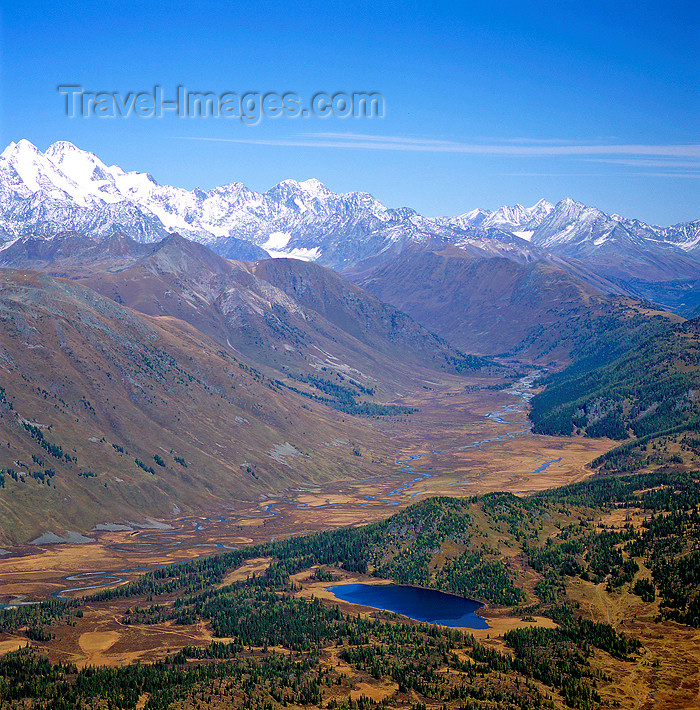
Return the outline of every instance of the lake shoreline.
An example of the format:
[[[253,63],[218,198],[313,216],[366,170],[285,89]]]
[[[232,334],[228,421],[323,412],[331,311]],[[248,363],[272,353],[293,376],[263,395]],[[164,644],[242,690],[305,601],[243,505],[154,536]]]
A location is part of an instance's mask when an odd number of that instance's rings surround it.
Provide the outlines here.
[[[333,584],[323,588],[338,601],[401,615],[420,623],[428,623],[453,628],[466,628],[474,630],[490,629],[489,620],[477,613],[485,604],[479,601],[441,590],[417,585],[408,585],[387,581],[383,583],[357,583]],[[339,589],[344,587],[345,594]]]

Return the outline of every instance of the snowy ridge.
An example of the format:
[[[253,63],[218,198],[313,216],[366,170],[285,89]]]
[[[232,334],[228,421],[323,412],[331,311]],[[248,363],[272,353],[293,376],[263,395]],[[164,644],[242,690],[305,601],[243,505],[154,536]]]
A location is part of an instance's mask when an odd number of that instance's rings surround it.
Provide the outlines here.
[[[141,242],[159,241],[172,231],[226,253],[234,244],[249,243],[252,256],[264,249],[271,255],[317,261],[337,269],[418,243],[438,247],[452,244],[486,256],[503,256],[529,261],[550,255],[597,261],[644,251],[700,259],[700,220],[667,227],[650,226],[639,221],[607,214],[567,198],[554,205],[542,199],[529,208],[518,204],[491,211],[476,209],[459,216],[429,219],[408,208],[390,209],[365,192],[334,193],[316,179],[283,181],[266,192],[257,193],[237,182],[203,191],[161,185],[148,173],[126,172],[116,165],[106,166],[100,159],[64,140],[53,144],[43,153],[27,140],[9,144],[0,157],[0,241],[8,241],[29,233],[48,235],[73,230],[98,238],[120,231]]]
[[[531,234],[547,215],[554,209],[554,205],[542,199],[530,208],[526,208],[519,204],[512,206],[504,206],[494,211],[488,211],[477,209],[459,216],[450,218],[440,218],[443,223],[452,224],[464,229],[473,228],[479,228],[483,229],[494,228],[508,229],[513,233],[519,231]]]

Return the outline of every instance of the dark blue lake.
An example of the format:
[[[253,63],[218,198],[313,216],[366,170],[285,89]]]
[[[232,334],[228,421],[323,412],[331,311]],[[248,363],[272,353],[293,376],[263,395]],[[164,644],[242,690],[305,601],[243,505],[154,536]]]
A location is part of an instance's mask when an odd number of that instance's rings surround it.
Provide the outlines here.
[[[436,590],[392,584],[384,585],[360,584],[345,584],[327,587],[338,599],[348,602],[394,612],[418,621],[439,624],[445,626],[478,629],[490,628],[485,620],[474,612],[483,604],[472,600]]]

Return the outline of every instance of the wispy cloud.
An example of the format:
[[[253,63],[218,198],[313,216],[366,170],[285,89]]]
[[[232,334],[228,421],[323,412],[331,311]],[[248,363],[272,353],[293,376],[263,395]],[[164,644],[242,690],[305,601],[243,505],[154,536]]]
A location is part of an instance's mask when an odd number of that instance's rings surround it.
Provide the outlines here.
[[[602,140],[610,143],[619,139],[612,137],[600,137],[590,140],[575,140],[563,138],[543,138],[521,137],[491,137],[487,138],[478,138],[474,141],[480,143],[514,144],[558,145],[581,144],[600,144]]]
[[[566,173],[544,172],[508,172],[498,174],[505,177],[586,177],[601,178],[601,173],[581,173],[575,172]],[[620,174],[629,177],[643,177],[700,179],[700,171],[694,172],[659,172],[635,171]]]
[[[400,136],[388,136],[372,134],[337,132],[316,132],[312,133],[303,133],[298,135],[314,138],[322,138],[352,140],[389,141],[396,143],[403,143],[452,146],[461,144],[452,141]],[[610,143],[616,139],[611,137],[575,141],[571,139],[561,138],[506,137],[478,137],[473,140],[473,145],[505,145],[514,144],[547,146],[548,145],[561,145],[580,144],[584,145],[597,144],[604,140]]]
[[[300,133],[299,138],[304,138],[312,140],[326,140],[333,141],[338,140],[344,143],[360,142],[385,143],[399,145],[451,146],[455,143],[451,141],[441,140],[413,137],[355,133],[330,132]]]
[[[343,133],[307,133],[287,138],[237,138],[181,137],[185,140],[216,142],[251,145],[383,151],[423,152],[512,157],[625,156],[700,159],[700,144],[588,144],[581,142],[561,144],[544,138],[541,143],[523,141],[519,144],[506,138],[500,143],[469,143],[409,137]]]
[[[640,167],[675,168],[683,168],[685,169],[698,167],[700,170],[700,166],[695,162],[692,157],[684,160],[669,160],[641,158],[628,158],[624,159],[612,158],[587,158],[587,162],[592,162]]]

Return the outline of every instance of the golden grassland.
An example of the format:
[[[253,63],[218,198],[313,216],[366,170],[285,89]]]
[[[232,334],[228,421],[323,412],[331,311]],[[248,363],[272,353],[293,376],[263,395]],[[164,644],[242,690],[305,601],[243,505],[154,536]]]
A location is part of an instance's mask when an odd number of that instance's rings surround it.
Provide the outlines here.
[[[334,528],[367,524],[387,517],[399,509],[432,495],[460,497],[500,490],[524,494],[580,480],[594,473],[586,464],[613,445],[609,440],[577,439],[531,435],[524,408],[504,415],[504,424],[484,415],[508,404],[521,405],[521,397],[489,390],[466,391],[463,380],[447,377],[442,384],[432,383],[433,388],[395,402],[420,408],[416,414],[395,421],[372,419],[373,443],[381,442],[381,451],[367,443],[359,445],[360,461],[366,466],[367,478],[341,480],[321,485],[309,484],[262,496],[256,501],[232,501],[224,508],[200,511],[209,520],[197,520],[196,516],[162,519],[172,530],[85,531],[96,542],[82,545],[26,545],[8,548],[13,554],[0,557],[0,603],[11,603],[19,593],[28,601],[40,599],[66,588],[81,585],[63,578],[83,572],[123,570],[173,563],[222,551],[217,545],[234,547]],[[421,455],[409,464],[415,473],[402,473],[402,465],[394,462]],[[142,573],[138,570],[120,572],[119,577],[130,580]],[[543,463],[552,461],[545,471],[534,473]]]
[[[0,560],[0,602],[41,599],[63,588],[80,585],[63,577],[83,572],[122,570],[172,563],[220,551],[213,542],[234,547],[337,527],[359,525],[382,519],[415,501],[433,495],[465,496],[499,490],[523,494],[573,482],[593,474],[587,463],[613,445],[610,441],[536,436],[527,431],[524,410],[504,414],[505,424],[484,415],[518,399],[507,393],[481,390],[469,392],[450,383],[399,402],[421,407],[419,412],[400,421],[377,420],[373,425],[382,450],[357,441],[369,475],[364,480],[343,480],[321,485],[307,485],[262,497],[258,501],[233,503],[224,510],[205,511],[212,519],[193,526],[193,517],[166,519],[172,530],[99,532],[94,543],[82,545],[21,546]],[[628,710],[700,708],[700,632],[672,622],[657,622],[658,604],[647,604],[627,591],[608,593],[603,586],[575,579],[567,586],[567,598],[578,603],[586,617],[612,624],[616,629],[640,639],[644,648],[633,666],[597,650],[590,662],[608,677],[596,688],[606,702]],[[204,647],[214,638],[206,621],[183,627],[171,621],[155,624],[123,623],[129,608],[150,603],[139,597],[85,605],[73,624],[51,627],[57,637],[49,643],[30,642],[54,661],[72,661],[80,667],[155,661],[187,645]],[[536,625],[552,627],[555,623],[543,616],[525,617],[515,609],[485,605],[478,612],[488,620],[490,629],[471,631],[479,641],[510,653],[502,638],[509,629]],[[489,540],[508,560],[527,596],[523,606],[536,602],[534,588],[539,576],[526,565],[519,548],[503,536]],[[354,614],[387,617],[383,612],[338,601],[323,582],[315,581],[307,570],[295,576],[301,598],[316,597]],[[388,679],[376,680],[347,666],[350,697],[368,696],[378,700],[393,694],[397,687]],[[401,472],[398,463],[392,476],[373,474],[373,462],[390,457],[387,441],[392,441],[394,461],[422,455],[410,463],[411,472]],[[226,576],[223,585],[263,572],[270,558],[252,559]],[[642,511],[627,510],[608,514],[603,521],[610,527],[641,526]],[[0,655],[27,644],[27,638],[22,634],[0,634]],[[329,568],[339,581],[381,583],[377,578]],[[338,649],[330,647],[323,651],[323,663],[338,669]],[[123,579],[133,579],[140,571],[120,572]],[[158,598],[167,609],[175,598]],[[211,513],[221,513],[226,520],[216,520]],[[649,575],[639,559],[642,575]]]
[[[597,688],[605,703],[628,710],[660,708],[675,710],[695,708],[700,702],[700,632],[671,622],[656,622],[657,604],[646,604],[628,592],[607,593],[603,585],[576,579],[567,587],[567,598],[579,603],[586,616],[612,624],[616,629],[639,639],[644,647],[633,663],[618,660],[599,650],[591,657],[591,667],[603,671],[608,680],[600,682]],[[161,659],[185,646],[205,647],[214,639],[206,621],[182,627],[171,621],[155,624],[123,623],[128,610],[149,604],[146,598],[134,597],[129,599],[87,604],[83,606],[83,617],[74,619],[74,625],[52,626],[57,638],[48,643],[28,642],[54,661],[73,662],[80,668],[92,665],[118,666],[138,662],[150,662]],[[343,612],[375,618],[395,618],[379,610],[338,600],[328,587],[336,583],[361,583],[384,584],[386,580],[329,567],[336,580],[332,583],[315,580],[309,570],[294,575],[293,580],[298,587],[297,596],[307,599],[318,598],[329,604],[338,605]],[[489,629],[469,630],[478,641],[510,654],[510,649],[503,643],[503,634],[510,629],[535,626],[554,627],[554,622],[543,616],[523,617],[513,608],[496,608],[486,605],[477,612],[488,621]],[[367,696],[377,700],[391,696],[397,686],[387,677],[377,680],[349,666],[338,658],[339,649],[330,645],[323,651],[322,664],[348,675],[351,697]],[[270,562],[269,558],[250,559],[227,576],[223,583],[229,583],[263,571]],[[26,636],[0,634],[0,654],[27,644]],[[523,580],[527,594],[533,594],[534,578]],[[157,599],[166,609],[172,605],[174,597]],[[275,652],[288,653],[285,649],[276,647]],[[262,649],[249,649],[254,654]],[[643,566],[640,574],[647,573]]]

